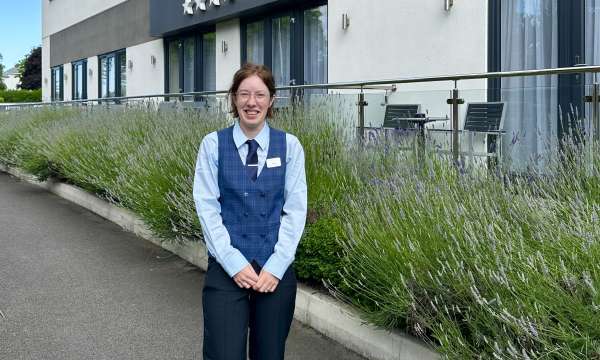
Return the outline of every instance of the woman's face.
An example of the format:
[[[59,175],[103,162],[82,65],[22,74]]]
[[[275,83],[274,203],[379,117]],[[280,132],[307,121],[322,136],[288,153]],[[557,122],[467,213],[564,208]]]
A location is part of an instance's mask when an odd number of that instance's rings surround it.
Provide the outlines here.
[[[268,110],[272,104],[273,100],[267,87],[260,77],[253,75],[242,81],[235,95],[235,103],[239,116],[240,126],[249,129],[255,129],[261,127],[265,121]]]

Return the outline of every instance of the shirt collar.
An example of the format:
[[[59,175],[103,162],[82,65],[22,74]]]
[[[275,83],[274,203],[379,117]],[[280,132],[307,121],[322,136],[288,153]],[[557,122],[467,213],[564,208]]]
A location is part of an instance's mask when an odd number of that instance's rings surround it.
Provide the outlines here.
[[[261,149],[266,149],[269,143],[270,129],[267,121],[263,127],[263,128],[255,138]],[[243,132],[240,127],[238,121],[236,121],[233,130],[233,136],[235,144],[238,149],[248,140],[249,140]]]

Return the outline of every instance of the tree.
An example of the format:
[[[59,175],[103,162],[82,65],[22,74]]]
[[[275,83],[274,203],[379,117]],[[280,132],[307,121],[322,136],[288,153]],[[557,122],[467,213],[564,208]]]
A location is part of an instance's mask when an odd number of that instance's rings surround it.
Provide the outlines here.
[[[20,88],[23,89],[30,90],[41,89],[41,47],[39,46],[32,49],[30,53],[23,58],[17,65],[20,81]]]
[[[2,64],[3,58],[1,54],[0,55],[0,91],[5,90],[6,90],[6,86],[3,81],[4,71],[4,65]]]

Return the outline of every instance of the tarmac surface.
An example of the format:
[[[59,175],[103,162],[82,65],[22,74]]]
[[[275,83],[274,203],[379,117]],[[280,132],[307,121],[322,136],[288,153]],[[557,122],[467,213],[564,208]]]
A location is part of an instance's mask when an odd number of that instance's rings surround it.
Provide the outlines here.
[[[0,172],[0,360],[51,359],[202,359],[202,311],[201,296],[204,274],[201,270],[167,251],[122,229],[116,225],[84,209],[33,185],[26,183]],[[365,359],[333,341],[294,321],[287,343],[286,359]]]

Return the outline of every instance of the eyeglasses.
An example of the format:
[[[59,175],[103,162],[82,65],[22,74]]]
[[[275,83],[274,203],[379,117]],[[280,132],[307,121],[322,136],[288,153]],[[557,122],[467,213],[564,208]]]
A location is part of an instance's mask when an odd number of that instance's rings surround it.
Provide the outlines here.
[[[243,102],[248,102],[250,98],[253,94],[255,99],[258,102],[265,102],[269,97],[269,93],[260,91],[259,92],[241,91],[237,91],[236,94],[237,99]]]

